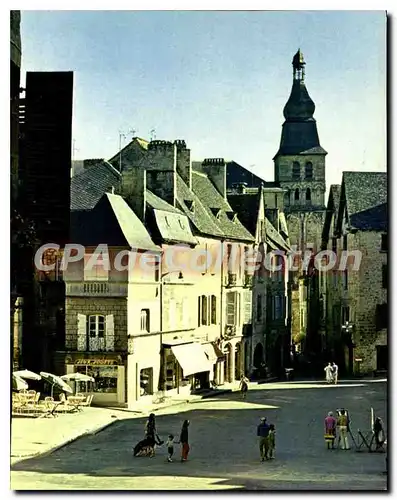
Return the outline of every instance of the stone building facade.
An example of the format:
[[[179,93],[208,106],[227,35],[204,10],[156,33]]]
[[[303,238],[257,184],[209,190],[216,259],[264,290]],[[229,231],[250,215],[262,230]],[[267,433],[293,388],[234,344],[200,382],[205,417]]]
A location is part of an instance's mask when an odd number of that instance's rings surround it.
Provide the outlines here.
[[[388,370],[387,328],[388,318],[387,293],[388,282],[387,259],[388,248],[387,241],[388,228],[387,221],[387,174],[380,172],[344,172],[338,201],[335,186],[331,190],[328,205],[330,209],[324,228],[323,247],[337,252],[339,270],[326,272],[325,305],[326,341],[331,353],[335,355],[344,369],[350,373],[370,373]],[[347,263],[346,267],[342,262],[344,258]]]

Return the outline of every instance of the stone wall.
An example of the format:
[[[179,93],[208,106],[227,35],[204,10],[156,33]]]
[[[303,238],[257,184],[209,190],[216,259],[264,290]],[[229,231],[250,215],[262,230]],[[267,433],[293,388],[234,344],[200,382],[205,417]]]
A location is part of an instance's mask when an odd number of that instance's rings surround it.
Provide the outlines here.
[[[73,297],[66,297],[65,318],[66,325],[65,345],[66,350],[77,351],[78,318],[78,314],[89,315],[101,314],[105,316],[113,314],[114,318],[114,351],[127,351],[127,302],[126,298]]]

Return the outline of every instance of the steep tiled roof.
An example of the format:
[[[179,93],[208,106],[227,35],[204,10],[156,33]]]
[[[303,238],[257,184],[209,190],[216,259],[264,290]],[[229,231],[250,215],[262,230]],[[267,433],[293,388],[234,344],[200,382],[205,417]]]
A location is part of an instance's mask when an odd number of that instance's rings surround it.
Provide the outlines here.
[[[107,161],[103,160],[96,165],[79,173],[72,177],[71,182],[71,210],[89,210],[94,207],[105,192],[111,192],[113,186],[117,191],[120,181],[120,174]]]
[[[287,251],[291,249],[290,248],[283,238],[277,231],[275,228],[267,218],[265,218],[265,227],[266,239],[269,239],[279,248]]]
[[[259,208],[260,194],[259,190],[254,194],[228,194],[227,197],[228,201],[233,209],[238,215],[239,220],[252,235],[256,234],[258,220]]]
[[[198,243],[196,238],[194,238],[190,227],[189,220],[185,214],[181,213],[172,213],[168,211],[158,210],[153,210],[157,227],[163,240],[167,242],[182,243],[190,245],[195,245]]]
[[[248,241],[253,241],[254,239],[253,235],[244,227],[238,219],[236,220],[230,219],[233,211],[231,206],[223,197],[216,188],[207,175],[192,171],[192,189],[204,206],[208,214],[213,221],[220,229],[227,238],[247,240]],[[213,214],[212,208],[220,209],[219,214],[217,217]]]
[[[347,208],[349,216],[387,202],[387,172],[354,172],[348,171],[343,173],[344,192],[345,192]]]
[[[375,207],[353,214],[350,218],[351,225],[356,228],[361,230],[384,231],[388,231],[388,207],[387,203],[384,203]]]
[[[223,237],[223,232],[217,225],[210,216],[198,197],[191,191],[179,175],[176,176],[177,193],[177,201],[180,207],[187,216],[196,229],[203,234],[218,237]],[[194,201],[194,206],[193,210],[190,210],[185,202]]]
[[[146,199],[148,206],[149,206],[154,209],[166,211],[180,214],[184,213],[182,211],[174,207],[162,199],[160,198],[149,190],[146,190]]]
[[[71,212],[71,228],[72,242],[88,246],[95,246],[99,244],[106,244],[110,246],[127,246],[147,250],[153,250],[160,249],[153,242],[148,232],[143,224],[124,200],[121,196],[106,193],[93,209],[87,211],[75,210]]]

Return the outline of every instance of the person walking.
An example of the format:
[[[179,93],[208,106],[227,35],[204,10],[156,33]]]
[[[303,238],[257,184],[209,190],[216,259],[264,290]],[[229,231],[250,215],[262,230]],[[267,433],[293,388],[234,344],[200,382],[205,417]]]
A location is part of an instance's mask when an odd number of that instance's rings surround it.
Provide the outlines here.
[[[269,458],[269,433],[270,427],[267,423],[266,417],[262,417],[260,423],[257,427],[257,435],[259,438],[259,448],[261,460],[263,462]]]
[[[155,445],[161,445],[164,443],[160,439],[157,433],[155,418],[155,414],[151,413],[148,418],[145,428],[145,433],[148,445],[150,451],[149,456],[153,457],[155,454]]]
[[[189,442],[188,429],[190,424],[189,420],[185,420],[183,423],[181,431],[180,438],[179,442],[180,442],[182,446],[181,455],[181,462],[187,461],[188,456],[190,449]]]
[[[337,419],[337,426],[338,430],[339,438],[338,442],[341,443],[341,449],[344,450],[349,450],[350,448],[348,440],[348,417],[346,413],[345,409],[341,409],[339,415]]]
[[[172,459],[174,452],[174,437],[171,433],[168,437],[167,443],[166,443],[168,455],[168,459],[167,457],[168,462],[172,462],[173,461]]]
[[[248,390],[248,383],[249,381],[247,377],[244,376],[246,375],[241,375],[240,385],[239,388],[241,392],[242,398],[242,399],[246,399],[246,395]]]
[[[275,436],[276,432],[275,427],[273,424],[270,424],[269,427],[269,459],[274,459],[275,457]]]
[[[336,436],[336,423],[337,423],[332,411],[330,411],[325,419],[325,432],[324,436],[327,446],[328,449],[334,449],[334,444]]]
[[[333,380],[333,372],[331,363],[329,362],[327,366],[324,369],[326,376],[326,382],[329,384],[331,384]]]
[[[332,364],[332,371],[333,381],[335,385],[338,383],[338,366],[334,361]]]

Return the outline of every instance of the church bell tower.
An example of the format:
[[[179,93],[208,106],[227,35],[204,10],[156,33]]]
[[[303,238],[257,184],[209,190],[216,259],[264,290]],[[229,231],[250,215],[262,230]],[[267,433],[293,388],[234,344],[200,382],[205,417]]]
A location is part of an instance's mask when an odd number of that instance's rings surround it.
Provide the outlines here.
[[[292,90],[283,112],[285,121],[282,127],[282,134],[279,149],[274,158],[275,180],[280,183],[281,187],[287,189],[284,202],[286,212],[305,211],[311,211],[325,208],[325,157],[327,153],[320,145],[316,121],[314,117],[315,105],[310,97],[305,84],[305,68],[306,64],[300,48],[293,58],[292,64],[293,68],[293,75]]]

